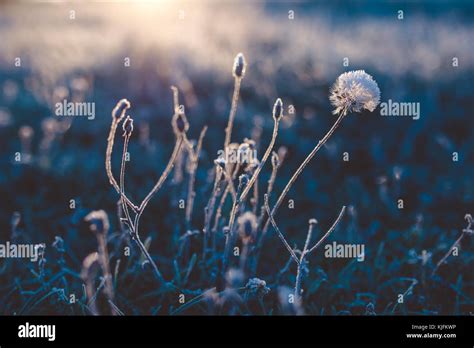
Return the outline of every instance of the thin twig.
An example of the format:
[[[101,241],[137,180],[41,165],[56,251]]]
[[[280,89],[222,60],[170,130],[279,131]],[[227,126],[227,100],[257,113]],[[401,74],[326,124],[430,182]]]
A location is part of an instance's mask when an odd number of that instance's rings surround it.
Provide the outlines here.
[[[319,150],[327,141],[338,127],[345,115],[345,112],[341,112],[333,125],[323,138],[322,138],[309,154],[298,168],[289,181],[280,195],[276,203],[273,207],[271,211],[274,216],[282,203],[287,194],[296,180],[303,170]],[[268,228],[269,224],[269,219],[267,219],[263,229],[262,238],[263,238]]]
[[[270,221],[282,242],[289,252],[293,259],[296,263],[298,265],[301,263],[293,250],[290,246],[281,232],[278,227],[274,219],[273,218],[273,214],[271,214],[270,209],[268,203],[268,195],[264,194],[264,204],[266,209],[269,216]]]
[[[346,207],[347,206],[343,206],[337,218],[333,224],[323,237],[310,249],[308,250],[306,254],[310,254],[311,253],[319,247],[330,235],[335,229],[342,218],[344,214]]]

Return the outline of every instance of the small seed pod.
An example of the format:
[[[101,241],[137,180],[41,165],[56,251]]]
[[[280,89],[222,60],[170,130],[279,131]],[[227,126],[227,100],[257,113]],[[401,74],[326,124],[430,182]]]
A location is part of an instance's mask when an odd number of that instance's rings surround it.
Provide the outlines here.
[[[133,131],[133,119],[129,116],[127,116],[123,124],[123,132],[124,130],[123,136],[127,136],[130,137]]]
[[[281,99],[279,98],[278,98],[275,103],[273,109],[273,118],[277,120],[280,120],[283,115],[283,104]]]
[[[131,105],[129,101],[126,99],[121,99],[116,105],[112,111],[112,117],[119,122],[125,116],[125,112],[129,109]]]
[[[238,53],[236,57],[235,57],[233,69],[233,76],[236,78],[240,78],[240,79],[244,77],[246,69],[246,63],[244,55],[242,53]]]
[[[99,210],[97,211],[93,211],[90,213],[85,217],[85,221],[89,222],[90,224],[90,228],[94,233],[105,234],[108,232],[110,226],[109,221],[107,214],[104,210]]]

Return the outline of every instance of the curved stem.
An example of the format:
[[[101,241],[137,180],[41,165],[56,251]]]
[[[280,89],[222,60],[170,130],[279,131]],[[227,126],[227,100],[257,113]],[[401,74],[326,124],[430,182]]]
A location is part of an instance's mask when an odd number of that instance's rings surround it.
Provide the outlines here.
[[[234,203],[231,213],[229,224],[229,233],[233,233],[232,232],[233,227],[239,206],[243,202],[244,202],[250,190],[257,179],[271,152],[275,143],[278,133],[279,119],[274,118],[274,127],[271,141],[262,159],[254,173],[249,181],[238,198]]]
[[[159,179],[155,185],[152,189],[144,199],[138,208],[138,217],[142,214],[144,209],[155,193],[159,190],[170,173],[173,167],[176,158],[181,148],[183,141],[183,137],[181,136],[177,140],[172,154],[168,163],[164,171]]]
[[[119,195],[121,191],[119,186],[113,175],[111,165],[111,160],[114,142],[114,139],[118,123],[116,119],[113,119],[112,122],[109,134],[107,141],[106,158],[105,164],[106,168],[106,172],[110,183],[115,189]],[[136,213],[137,206],[126,197],[124,197],[125,201],[130,208]]]
[[[202,147],[203,140],[207,130],[207,126],[204,126],[200,134],[196,149],[194,153],[190,147],[190,153],[192,153],[191,164],[191,169],[189,175],[188,191],[187,195],[186,212],[185,214],[186,218],[186,224],[190,227],[193,209],[195,196],[196,194],[194,189],[197,167],[198,169],[198,163],[200,154]]]
[[[284,236],[278,227],[273,217],[273,214],[271,214],[268,203],[268,196],[266,193],[264,196],[264,205],[269,215],[269,219],[271,222],[280,239],[283,243],[286,248],[289,252],[291,256],[298,266],[300,265],[300,261],[296,255],[294,251],[290,246],[286,240]]]
[[[135,230],[130,215],[126,201],[127,195],[126,197],[125,190],[124,185],[125,185],[124,181],[126,162],[126,154],[128,150],[128,145],[130,137],[129,135],[125,135],[122,157],[120,175],[120,197],[122,205],[122,209],[128,222],[129,226],[131,230]]]
[[[304,254],[308,254],[308,255],[319,247],[329,236],[335,229],[338,224],[343,216],[346,208],[346,206],[343,206],[337,218],[333,224],[323,237],[311,248]]]
[[[271,214],[275,215],[278,209],[282,203],[287,194],[298,177],[304,169],[314,156],[327,141],[331,136],[340,124],[345,115],[345,112],[341,112],[333,125],[323,138],[322,138],[309,154],[298,168],[289,181],[280,195],[276,203],[271,210]],[[262,239],[265,234],[268,228],[270,222],[268,218],[262,231]]]
[[[234,120],[237,108],[238,101],[239,97],[241,81],[241,78],[237,77],[235,77],[234,84],[234,88],[231,107],[227,126],[225,130],[225,134],[224,151],[227,151],[227,148],[230,144],[233,125]]]

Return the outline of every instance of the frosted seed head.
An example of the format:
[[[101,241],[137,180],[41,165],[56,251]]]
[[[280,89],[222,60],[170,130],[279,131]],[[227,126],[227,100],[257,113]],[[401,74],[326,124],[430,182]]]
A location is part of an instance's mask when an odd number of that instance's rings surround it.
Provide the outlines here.
[[[233,71],[233,76],[236,78],[243,78],[245,74],[246,68],[246,63],[244,55],[242,53],[238,53],[234,60]]]
[[[350,112],[361,112],[365,109],[371,112],[375,110],[380,101],[380,90],[375,80],[363,70],[357,70],[344,73],[339,76],[332,87],[329,98],[332,104],[336,109],[332,112],[335,114],[343,113],[344,115]]]
[[[283,115],[283,104],[281,99],[279,97],[275,102],[274,106],[273,107],[273,118],[277,120],[280,120]]]
[[[112,117],[119,122],[125,115],[126,111],[130,108],[131,104],[130,103],[127,99],[123,98],[125,99],[121,99],[116,105],[112,111]]]
[[[123,124],[123,132],[124,130],[123,136],[126,136],[130,137],[133,131],[133,119],[129,116],[127,116]]]

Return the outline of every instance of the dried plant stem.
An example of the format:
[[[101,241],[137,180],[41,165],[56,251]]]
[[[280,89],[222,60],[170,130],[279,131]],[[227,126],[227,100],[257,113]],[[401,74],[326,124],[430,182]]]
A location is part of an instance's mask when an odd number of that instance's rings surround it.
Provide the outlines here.
[[[194,187],[195,183],[196,171],[197,171],[199,158],[202,147],[203,140],[207,130],[207,126],[204,126],[200,134],[198,142],[196,147],[196,151],[193,151],[192,147],[189,148],[190,157],[191,161],[191,166],[189,176],[188,188],[185,218],[188,229],[190,228],[195,196],[196,195]],[[183,136],[186,137],[186,135]]]
[[[261,161],[248,182],[242,192],[234,203],[231,213],[229,221],[229,233],[232,234],[234,222],[237,215],[238,209],[241,203],[244,202],[250,190],[254,184],[267,160],[270,155],[276,140],[278,134],[279,118],[274,117],[274,127],[271,141]]]
[[[299,304],[301,300],[301,288],[303,273],[303,268],[305,264],[305,258],[309,255],[321,245],[331,234],[339,223],[345,211],[346,206],[343,206],[336,220],[325,234],[313,247],[309,248],[310,243],[314,227],[317,223],[315,219],[310,219],[308,231],[304,246],[299,259],[286,240],[276,223],[270,210],[268,203],[268,195],[264,194],[264,205],[269,216],[269,220],[286,248],[297,265],[297,271],[294,292],[295,299]]]
[[[448,251],[438,262],[432,273],[432,276],[434,276],[441,265],[445,263],[448,258],[452,253],[453,249],[459,246],[465,235],[472,234],[474,234],[474,230],[471,228],[473,223],[472,217],[469,213],[464,216],[468,223],[468,226],[464,229],[463,230],[461,234],[448,250]]]
[[[227,149],[230,143],[234,120],[237,108],[237,106],[239,98],[241,82],[241,78],[236,76],[234,79],[234,88],[228,122],[225,132],[224,151],[227,151]]]
[[[266,193],[264,196],[264,205],[266,209],[269,216],[269,219],[275,230],[277,232],[278,236],[283,243],[286,248],[297,265],[299,265],[299,260],[295,253],[286,240],[284,236],[278,227],[273,217],[273,214],[271,214],[270,209],[268,203],[268,196]]]
[[[177,155],[181,148],[183,142],[183,138],[181,135],[177,140],[172,154],[168,163],[164,171],[159,179],[155,185],[152,189],[144,199],[140,205],[138,209],[139,210],[139,214],[142,213],[144,209],[147,205],[156,192],[160,189],[170,173],[174,165]]]
[[[268,199],[273,191],[273,189],[276,178],[277,173],[284,159],[284,154],[281,159],[280,157],[279,159],[279,163],[278,164],[274,164],[272,160],[272,172],[267,184],[267,189],[266,193],[268,197]],[[265,211],[265,207],[263,204],[260,210],[260,215],[258,218],[258,226],[257,230],[258,230],[264,217]],[[260,238],[257,242],[261,243],[262,239]],[[259,249],[259,245],[257,245],[257,250]]]
[[[105,165],[106,167],[106,171],[110,184],[114,187],[116,191],[120,194],[121,190],[116,180],[113,175],[111,165],[111,160],[116,130],[120,120],[114,118],[111,125],[109,135],[107,140],[106,157]],[[125,196],[124,199],[127,204],[135,213],[138,207],[130,201],[128,197]]]
[[[211,231],[211,220],[214,210],[215,205],[219,192],[219,188],[222,172],[221,174],[222,169],[216,165],[216,171],[213,189],[212,194],[205,208],[205,213],[203,233],[204,234],[203,245],[203,249],[202,256],[205,260],[208,241],[208,236]]]
[[[120,191],[122,202],[122,207],[126,217],[125,221],[129,227],[132,238],[137,244],[140,250],[152,267],[157,278],[161,284],[166,283],[161,273],[140,238],[139,233],[139,225],[140,219],[148,203],[151,199],[159,190],[171,172],[177,156],[181,148],[183,141],[183,136],[179,136],[175,144],[174,150],[164,171],[155,185],[144,199],[137,209],[136,214],[133,220],[129,213],[127,205],[125,203],[125,198],[126,196],[124,186],[125,164],[125,155],[127,151],[129,139],[130,135],[125,135],[124,146],[124,151],[122,157],[122,161],[120,183]]]
[[[345,212],[346,208],[346,206],[343,206],[338,216],[331,227],[329,229],[326,233],[312,248],[308,250],[307,254],[311,253],[319,247],[330,235],[335,229],[339,223],[343,216]]]
[[[257,210],[259,198],[259,191],[258,193],[259,188],[258,181],[255,181],[255,182],[253,186],[253,196],[251,200],[252,207],[252,211],[255,215],[257,214]]]
[[[102,269],[104,275],[105,283],[105,293],[109,301],[113,301],[114,299],[113,281],[110,269],[108,252],[107,248],[106,235],[101,233],[97,234],[98,244],[98,250],[99,258]],[[111,312],[114,316],[116,313],[115,309],[111,305]]]
[[[302,172],[307,165],[318,151],[324,145],[334,132],[340,124],[346,113],[344,112],[340,112],[338,118],[330,129],[326,134],[318,143],[309,154],[298,168],[289,181],[280,195],[276,203],[273,207],[271,211],[272,215],[275,215],[278,209],[282,203],[287,194],[298,177]],[[268,228],[269,224],[269,220],[268,218],[262,231],[262,238],[263,238]]]
[[[124,140],[122,156],[121,164],[120,177],[120,191],[119,191],[121,199],[122,206],[122,210],[126,218],[126,222],[129,226],[129,228],[134,229],[134,228],[126,202],[127,197],[125,194],[125,181],[124,176],[125,178],[126,159],[126,155],[128,151],[128,146],[130,138],[130,135],[125,135]]]
[[[236,176],[240,168],[240,163],[237,163],[234,170],[230,181],[232,185],[229,185],[229,177],[224,168],[223,173],[226,179],[227,183],[227,184],[223,193],[220,200],[216,213],[212,230],[214,232],[216,232],[219,225],[219,222],[222,215],[222,210],[226,200],[229,193],[231,193],[234,201],[237,199],[235,191],[235,188],[233,184],[233,180]]]

